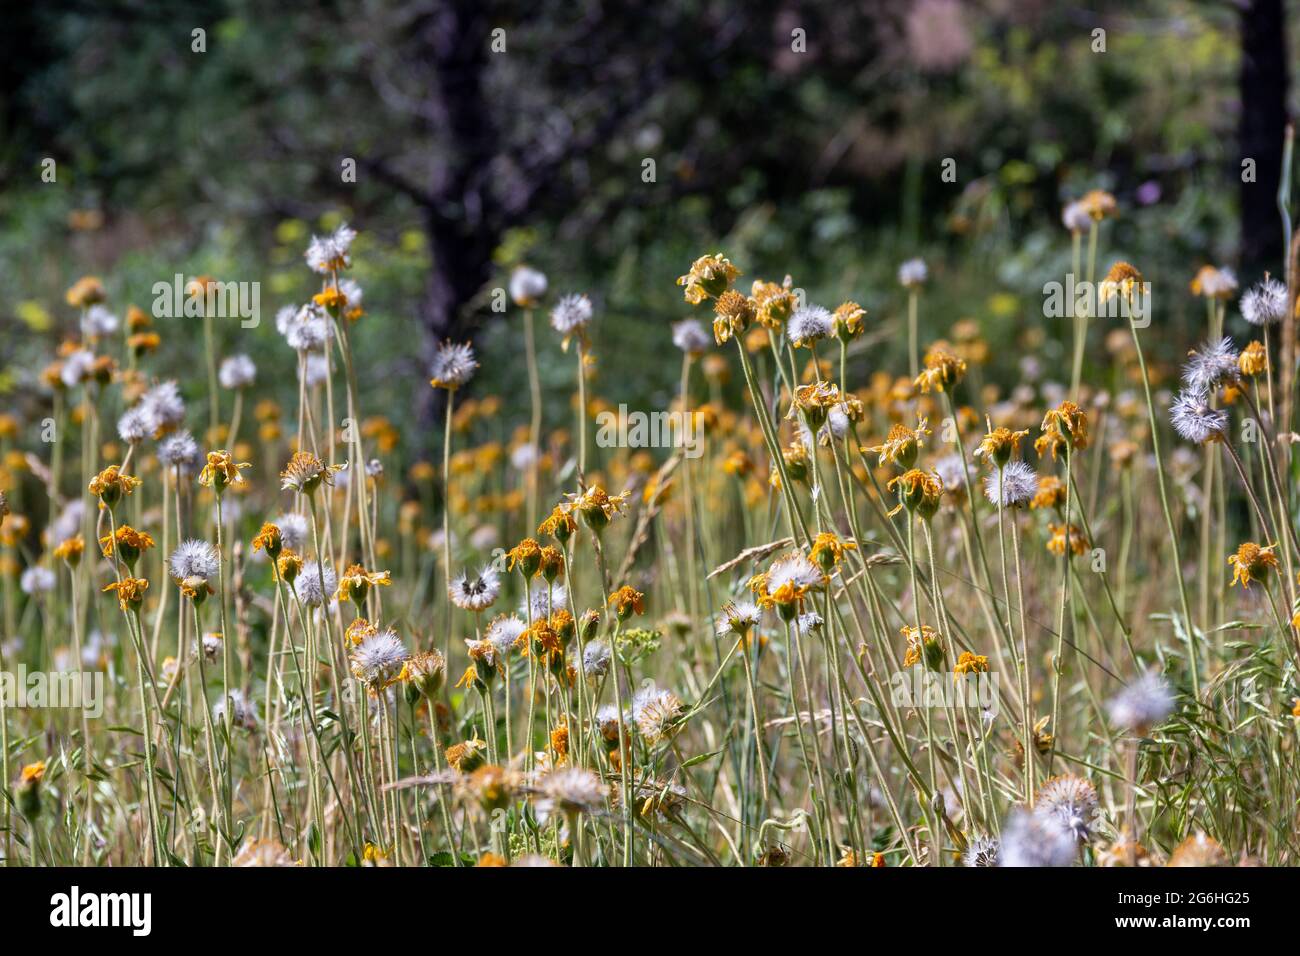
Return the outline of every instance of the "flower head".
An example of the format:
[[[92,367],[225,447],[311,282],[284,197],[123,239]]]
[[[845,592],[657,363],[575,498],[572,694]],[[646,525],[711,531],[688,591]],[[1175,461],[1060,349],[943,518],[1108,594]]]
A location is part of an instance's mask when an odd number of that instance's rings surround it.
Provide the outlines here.
[[[999,467],[1004,466],[1019,450],[1020,441],[1029,434],[1027,430],[1013,431],[1004,427],[997,427],[987,432],[974,453],[976,458],[985,457]]]
[[[1049,818],[1081,843],[1088,839],[1098,812],[1098,798],[1094,786],[1085,779],[1072,774],[1051,777],[1045,781],[1038,793],[1033,809],[1035,814]]]
[[[472,346],[468,344],[445,341],[439,345],[432,364],[430,384],[434,387],[453,391],[464,385],[470,380],[478,366]]]
[[[1206,393],[1183,390],[1177,397],[1170,408],[1170,420],[1175,430],[1182,438],[1195,444],[1201,444],[1222,439],[1225,435],[1229,416],[1226,411],[1210,407]]]
[[[1252,580],[1263,580],[1270,568],[1276,569],[1280,564],[1275,553],[1275,545],[1263,547],[1252,541],[1241,544],[1235,554],[1229,556],[1226,562],[1233,566],[1233,576],[1231,584],[1239,583],[1248,590]]]
[[[786,324],[786,332],[791,344],[797,347],[810,347],[817,342],[832,335],[834,330],[835,319],[833,314],[822,306],[811,305],[795,311]]]
[[[223,360],[219,369],[218,378],[220,385],[224,388],[231,390],[239,390],[252,385],[256,377],[256,367],[252,359],[247,354],[236,354]]]
[[[878,464],[883,465],[887,463],[896,465],[904,469],[910,469],[916,462],[920,444],[924,437],[931,433],[925,418],[919,418],[916,429],[911,429],[900,423],[893,424],[883,443],[863,449],[865,452],[878,455]]]
[[[1266,276],[1263,280],[1250,288],[1241,298],[1239,305],[1242,316],[1248,323],[1258,326],[1265,326],[1274,324],[1286,317],[1288,310],[1288,291],[1284,284]]]
[[[899,266],[897,277],[900,284],[905,288],[910,290],[918,288],[928,280],[928,267],[922,258],[914,258],[905,261]]]
[[[385,629],[365,637],[350,653],[351,670],[355,678],[363,683],[373,692],[384,689],[400,678],[409,655],[402,641],[392,629]]]
[[[102,503],[110,509],[124,496],[130,495],[142,482],[140,478],[120,473],[119,465],[113,465],[104,469],[93,478],[88,486],[88,490],[99,498]]]
[[[984,487],[986,496],[991,503],[1003,507],[1017,507],[1029,502],[1035,495],[1039,487],[1039,478],[1032,468],[1022,461],[1014,459],[1001,468],[986,475],[984,479]]]
[[[1187,391],[1195,393],[1211,393],[1221,385],[1235,383],[1239,378],[1239,355],[1230,338],[1222,337],[1215,340],[1209,340],[1202,344],[1199,349],[1192,351],[1182,370],[1182,380]]]
[[[546,294],[548,286],[547,276],[535,268],[522,264],[515,267],[510,276],[508,286],[509,295],[516,305],[525,308],[534,308]]]
[[[212,487],[217,494],[221,494],[228,485],[242,483],[244,479],[241,473],[242,469],[250,467],[250,463],[236,463],[226,450],[207,452],[205,465],[199,475],[199,483],[207,487]]]
[[[695,319],[686,319],[672,324],[672,340],[676,347],[689,355],[700,355],[707,351],[711,343],[709,336],[702,323]]]
[[[390,571],[368,571],[360,564],[352,564],[347,567],[339,581],[335,598],[340,601],[350,601],[359,608],[364,603],[372,586],[391,586]]]
[[[677,285],[684,287],[684,298],[689,304],[696,305],[708,299],[719,297],[741,273],[721,252],[711,255],[701,256],[692,264],[688,273],[678,278]]]
[[[1107,708],[1112,722],[1118,727],[1144,735],[1153,727],[1161,722],[1174,711],[1174,696],[1168,684],[1159,674],[1148,670],[1108,701]]]
[[[452,581],[449,587],[449,594],[456,606],[464,610],[475,612],[481,612],[492,606],[498,597],[501,586],[500,575],[492,565],[485,565],[475,575],[466,570]]]
[[[610,595],[607,602],[609,606],[614,607],[619,618],[625,619],[634,613],[640,615],[645,613],[644,594],[627,585],[623,585]]]
[[[1065,525],[1049,523],[1048,527],[1050,536],[1046,549],[1051,553],[1058,556],[1065,556],[1067,549],[1072,556],[1079,556],[1085,553],[1087,549],[1087,543],[1082,531],[1074,524]]]
[[[319,274],[326,275],[346,269],[351,265],[350,248],[357,235],[356,231],[345,224],[340,225],[334,232],[324,237],[318,237],[313,235],[304,255],[308,267]]]
[[[933,391],[944,392],[946,387],[954,386],[964,377],[967,367],[966,361],[953,353],[941,344],[937,343],[927,351],[924,360],[924,367],[915,380],[915,384],[924,395]]]
[[[593,317],[594,311],[591,301],[585,294],[569,294],[562,297],[550,313],[550,322],[553,328],[563,336],[562,345],[566,350],[571,339],[577,336],[584,344],[586,340],[586,330]]]
[[[148,588],[149,584],[147,579],[126,577],[119,581],[110,583],[103,588],[104,592],[113,591],[117,593],[120,608],[125,612],[139,609],[143,601],[144,593]]]
[[[333,483],[331,475],[340,470],[342,466],[326,466],[314,453],[307,451],[297,451],[291,457],[281,474],[281,489],[294,491],[302,494],[311,495],[323,484],[329,485]]]
[[[294,579],[294,589],[299,601],[309,607],[319,607],[325,605],[336,592],[338,587],[337,575],[333,567],[314,561],[303,566]],[[284,572],[282,561],[285,556],[282,552],[280,571]]]

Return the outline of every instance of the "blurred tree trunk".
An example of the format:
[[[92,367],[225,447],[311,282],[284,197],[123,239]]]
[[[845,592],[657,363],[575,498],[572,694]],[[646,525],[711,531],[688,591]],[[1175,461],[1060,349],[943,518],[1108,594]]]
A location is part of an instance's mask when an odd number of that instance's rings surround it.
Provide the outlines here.
[[[1243,0],[1240,5],[1241,64],[1239,81],[1240,101],[1239,140],[1242,160],[1255,160],[1255,182],[1242,182],[1240,189],[1241,223],[1241,266],[1243,278],[1250,281],[1265,269],[1284,277],[1281,222],[1275,201],[1281,174],[1281,158],[1287,115],[1286,107],[1288,83],[1284,0]]]

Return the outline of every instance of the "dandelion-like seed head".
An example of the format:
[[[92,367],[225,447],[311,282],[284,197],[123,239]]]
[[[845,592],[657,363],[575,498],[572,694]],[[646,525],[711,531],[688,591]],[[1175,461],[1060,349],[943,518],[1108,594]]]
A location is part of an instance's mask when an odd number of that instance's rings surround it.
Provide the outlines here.
[[[466,384],[472,377],[479,364],[475,358],[474,350],[469,344],[446,341],[439,346],[432,363],[430,385],[452,391]]]
[[[248,355],[240,353],[226,358],[221,364],[218,374],[219,383],[224,389],[235,390],[246,388],[254,383],[256,376],[256,365]]]
[[[596,814],[604,811],[607,794],[607,789],[598,776],[592,771],[576,767],[560,767],[543,776],[538,785],[540,795],[536,802],[539,815],[544,821],[557,813],[569,816],[580,814]]]
[[[294,589],[299,601],[306,606],[315,608],[325,605],[336,592],[338,584],[337,575],[333,568],[318,561],[314,561],[304,565],[294,580]]]
[[[215,547],[207,541],[190,539],[183,542],[174,549],[169,559],[169,570],[173,578],[179,581],[197,577],[209,583],[218,575],[220,557]]]
[[[1033,813],[1052,818],[1054,822],[1066,830],[1079,843],[1087,842],[1098,813],[1098,797],[1094,786],[1084,778],[1069,773],[1049,778],[1038,791]]]
[[[350,248],[358,233],[345,223],[341,225],[332,233],[323,237],[312,236],[304,255],[308,267],[319,274],[326,275],[346,269],[351,265]]]
[[[1021,460],[1012,460],[1003,467],[984,476],[984,486],[986,497],[992,504],[1006,508],[1022,506],[1033,498],[1039,488],[1039,479],[1034,469]]]
[[[1183,439],[1198,445],[1222,439],[1226,432],[1228,421],[1228,414],[1225,410],[1212,408],[1209,404],[1208,395],[1204,392],[1185,390],[1179,393],[1170,408],[1170,418],[1173,428]]]
[[[1288,310],[1288,291],[1283,283],[1266,276],[1263,280],[1250,288],[1241,298],[1239,305],[1242,316],[1248,323],[1257,326],[1274,325],[1286,317]]]
[[[791,344],[797,347],[810,347],[817,342],[832,335],[835,321],[833,313],[821,306],[811,305],[796,310],[790,317],[786,325],[786,332]]]
[[[1161,722],[1174,711],[1175,699],[1172,690],[1163,677],[1154,671],[1147,671],[1137,678],[1107,702],[1107,709],[1112,722],[1118,727],[1144,735],[1153,727]]]
[[[1068,867],[1074,863],[1077,855],[1077,845],[1073,834],[1062,825],[1054,815],[1035,813],[1019,809],[1013,811],[1003,826],[998,849],[998,867]]]
[[[509,278],[508,291],[513,303],[524,308],[534,308],[547,293],[548,283],[547,276],[538,270],[527,265],[522,264],[515,267]]]
[[[378,691],[392,684],[401,676],[409,654],[402,641],[393,629],[384,629],[365,637],[352,651],[350,657],[353,675],[373,691]]]
[[[690,355],[700,355],[707,351],[713,342],[704,326],[698,319],[686,319],[672,324],[672,339],[675,346],[681,351]]]
[[[452,581],[449,587],[450,597],[457,607],[472,612],[480,612],[489,608],[495,603],[500,592],[501,584],[500,575],[492,565],[485,565],[476,574],[466,570]]]
[[[1229,337],[1222,337],[1215,340],[1208,340],[1190,354],[1182,370],[1182,380],[1186,391],[1193,393],[1211,393],[1221,386],[1237,382],[1240,376],[1239,363],[1239,354]]]

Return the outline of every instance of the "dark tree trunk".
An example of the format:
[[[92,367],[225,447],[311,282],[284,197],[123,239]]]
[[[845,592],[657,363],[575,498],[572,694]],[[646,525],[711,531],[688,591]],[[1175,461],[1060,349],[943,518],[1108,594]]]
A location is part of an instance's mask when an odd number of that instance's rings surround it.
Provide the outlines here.
[[[1288,82],[1284,0],[1246,0],[1241,5],[1241,67],[1239,83],[1241,105],[1239,139],[1242,160],[1253,159],[1256,167],[1255,181],[1241,183],[1241,267],[1244,280],[1251,281],[1266,269],[1283,276],[1282,230],[1276,200],[1281,173],[1281,158],[1286,122],[1286,102]]]

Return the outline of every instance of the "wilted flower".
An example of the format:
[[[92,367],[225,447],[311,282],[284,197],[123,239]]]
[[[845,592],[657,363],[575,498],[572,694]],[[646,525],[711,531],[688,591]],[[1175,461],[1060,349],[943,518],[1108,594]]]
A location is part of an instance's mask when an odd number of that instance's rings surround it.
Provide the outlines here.
[[[1206,393],[1185,390],[1178,395],[1170,409],[1170,420],[1175,430],[1182,438],[1195,444],[1204,444],[1211,441],[1222,440],[1227,428],[1228,414],[1225,410],[1211,408]]]
[[[499,595],[501,583],[499,574],[493,566],[486,565],[475,574],[465,571],[450,583],[449,592],[452,601],[461,609],[474,612],[480,612],[492,606]]]
[[[401,676],[409,654],[401,640],[392,629],[385,629],[368,636],[352,649],[350,658],[353,675],[373,692],[386,688]]]
[[[693,305],[699,304],[709,298],[716,298],[729,289],[731,283],[742,273],[720,252],[713,255],[702,256],[692,264],[688,273],[678,278],[677,285],[684,287],[684,300]]]
[[[294,589],[299,601],[309,607],[320,607],[330,600],[337,590],[338,585],[336,572],[331,566],[315,561],[306,565],[298,572],[294,581]],[[283,575],[283,566],[280,571]]]
[[[321,238],[313,235],[304,255],[308,267],[319,274],[326,275],[346,269],[351,265],[350,248],[358,233],[346,224],[342,224],[333,233]]]
[[[1241,544],[1235,554],[1229,556],[1227,562],[1233,566],[1232,584],[1240,583],[1247,590],[1252,580],[1263,580],[1268,570],[1279,566],[1278,558],[1274,552],[1276,545],[1262,547],[1252,541]]]
[[[1258,326],[1265,326],[1274,324],[1286,317],[1288,310],[1288,291],[1284,284],[1267,276],[1262,281],[1253,286],[1242,296],[1239,304],[1242,316],[1248,323]]]
[[[464,385],[470,380],[478,366],[473,349],[469,344],[463,344],[446,341],[439,346],[432,363],[430,384],[434,387],[453,391]]]

